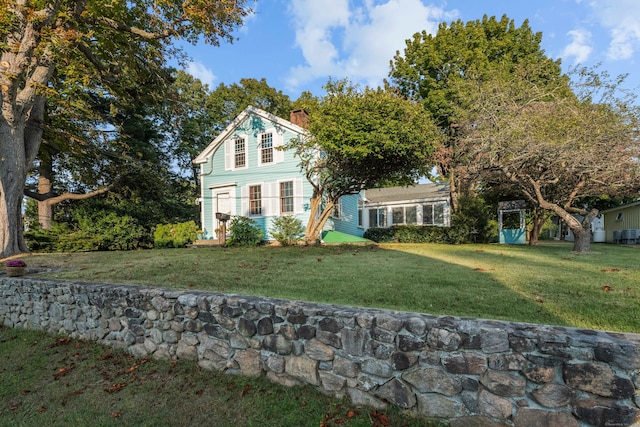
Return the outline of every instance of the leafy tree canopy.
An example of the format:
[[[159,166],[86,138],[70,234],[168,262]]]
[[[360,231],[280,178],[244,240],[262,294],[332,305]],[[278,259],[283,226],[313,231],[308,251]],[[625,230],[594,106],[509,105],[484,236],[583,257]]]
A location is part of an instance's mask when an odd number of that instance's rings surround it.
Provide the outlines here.
[[[438,142],[438,130],[420,105],[405,99],[396,92],[388,89],[361,89],[346,80],[328,82],[325,87],[327,94],[318,104],[309,118],[309,133],[307,137],[289,144],[301,161],[301,167],[314,189],[311,204],[311,219],[307,227],[306,235],[308,240],[316,240],[334,205],[342,195],[356,194],[363,189],[375,187],[383,180],[392,180],[412,185],[419,178],[428,174],[433,166],[433,156]]]
[[[487,183],[506,183],[518,189],[534,206],[553,212],[565,221],[576,237],[574,250],[582,252],[589,250],[590,226],[593,219],[599,212],[597,208],[603,194],[618,197],[638,195],[640,188],[640,152],[639,137],[640,112],[635,102],[635,94],[619,90],[621,80],[612,79],[605,73],[587,69],[575,70],[571,95],[565,95],[565,77],[559,77],[555,84],[537,85],[538,67],[527,64],[510,73],[496,74],[488,79],[460,82],[460,90],[468,94],[471,107],[456,111],[461,126],[458,141],[464,154],[463,165],[478,174]],[[578,221],[572,214],[580,214],[584,220]]]
[[[249,12],[243,0],[207,0],[154,2],[145,0],[133,3],[118,0],[106,3],[100,0],[86,2],[47,0],[35,3],[18,0],[0,0],[0,93],[2,105],[0,127],[0,160],[0,258],[27,250],[22,234],[21,201],[27,174],[39,151],[46,121],[47,100],[68,105],[81,112],[86,96],[73,96],[80,93],[107,99],[131,99],[142,93],[162,96],[166,75],[163,68],[166,57],[178,53],[171,44],[178,37],[194,43],[201,37],[207,42],[216,45],[222,40],[232,40],[232,31]]]

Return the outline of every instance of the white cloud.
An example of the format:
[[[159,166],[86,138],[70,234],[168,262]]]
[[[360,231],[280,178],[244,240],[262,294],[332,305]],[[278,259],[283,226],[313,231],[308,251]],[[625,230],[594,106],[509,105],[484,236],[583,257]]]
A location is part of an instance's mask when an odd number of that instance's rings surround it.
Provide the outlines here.
[[[589,57],[592,51],[591,42],[591,33],[586,30],[577,29],[568,32],[567,35],[573,40],[570,44],[566,46],[562,54],[562,58],[575,57],[575,63],[584,63]]]
[[[630,59],[640,48],[640,2],[636,0],[600,0],[589,3],[601,25],[609,29],[611,37],[611,40],[607,54],[608,58],[614,60],[621,60]]]
[[[436,32],[438,23],[456,17],[458,12],[446,13],[440,8],[425,5],[421,0],[364,0],[355,5],[347,0],[295,0],[289,10],[295,26],[296,36],[296,47],[301,49],[306,64],[291,69],[288,82],[291,87],[296,88],[315,79],[332,77],[337,79],[347,77],[356,82],[361,82],[371,86],[379,85],[388,74],[390,61],[397,51],[403,51],[406,39],[423,30],[432,33]]]
[[[213,86],[213,82],[217,79],[213,72],[200,62],[189,62],[187,66],[185,71],[189,74],[198,79],[204,84],[207,84],[211,89]]]

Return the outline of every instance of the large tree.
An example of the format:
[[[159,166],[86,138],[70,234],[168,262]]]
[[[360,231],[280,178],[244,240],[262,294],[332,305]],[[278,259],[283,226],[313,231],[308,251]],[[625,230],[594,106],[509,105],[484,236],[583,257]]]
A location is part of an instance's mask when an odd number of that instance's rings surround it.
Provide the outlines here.
[[[318,239],[323,227],[341,196],[357,193],[364,189],[375,187],[388,180],[409,185],[415,183],[417,179],[428,174],[434,164],[433,156],[438,141],[438,130],[419,104],[407,100],[391,89],[361,89],[345,80],[329,82],[325,87],[327,95],[319,101],[309,119],[309,131],[307,136],[291,142],[286,148],[293,149],[301,161],[301,167],[313,189],[310,205],[310,218],[306,228],[306,241],[313,242]]]
[[[420,101],[443,131],[443,143],[438,153],[438,167],[441,178],[449,181],[451,188],[452,204],[455,211],[458,207],[458,196],[466,194],[475,180],[460,162],[462,154],[457,143],[458,118],[455,113],[461,108],[472,107],[465,93],[458,90],[457,82],[473,79],[489,78],[497,69],[510,73],[520,64],[540,64],[540,75],[536,76],[537,82],[542,85],[561,74],[560,63],[547,57],[540,46],[542,34],[533,32],[526,19],[519,28],[506,15],[499,19],[485,16],[481,19],[465,23],[459,20],[449,24],[441,23],[435,36],[424,31],[415,34],[407,43],[403,53],[397,52],[391,63],[390,80],[407,97]]]
[[[485,183],[503,183],[517,189],[535,208],[550,211],[565,221],[575,236],[574,251],[589,252],[592,220],[599,214],[598,205],[601,195],[616,196],[637,196],[640,189],[640,172],[639,113],[633,93],[622,91],[619,80],[609,78],[605,73],[583,69],[573,74],[572,93],[566,93],[566,78],[562,76],[544,86],[538,84],[539,65],[526,64],[509,73],[496,71],[492,77],[460,82],[456,89],[467,94],[472,107],[461,109],[456,113],[461,127],[458,142],[465,155],[463,161],[466,167],[482,176]]]
[[[217,44],[222,40],[232,40],[231,32],[248,12],[244,0],[199,0],[189,1],[173,0],[158,2],[145,0],[133,3],[120,0],[106,3],[101,0],[46,0],[39,2],[20,0],[0,0],[0,100],[2,104],[0,122],[0,258],[26,251],[21,225],[21,205],[27,173],[38,153],[42,140],[47,99],[56,96],[56,78],[60,78],[68,86],[85,87],[103,96],[122,96],[126,89],[147,84],[142,90],[152,90],[155,82],[163,80],[162,71],[166,56],[172,53],[172,42],[180,37],[194,43],[201,35],[207,43]]]

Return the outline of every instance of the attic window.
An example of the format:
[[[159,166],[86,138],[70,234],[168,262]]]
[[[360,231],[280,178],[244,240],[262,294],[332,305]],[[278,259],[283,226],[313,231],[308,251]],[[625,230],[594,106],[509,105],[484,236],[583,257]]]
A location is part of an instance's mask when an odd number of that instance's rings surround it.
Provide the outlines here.
[[[246,144],[244,138],[236,138],[234,141],[234,156],[235,168],[241,168],[246,166]]]
[[[266,164],[273,163],[274,159],[273,146],[273,133],[267,133],[261,134],[261,164]]]

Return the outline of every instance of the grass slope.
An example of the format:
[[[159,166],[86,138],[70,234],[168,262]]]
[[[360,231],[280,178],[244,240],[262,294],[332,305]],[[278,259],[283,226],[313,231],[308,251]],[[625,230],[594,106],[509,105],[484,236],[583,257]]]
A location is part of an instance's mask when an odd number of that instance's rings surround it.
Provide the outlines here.
[[[32,255],[25,258],[30,267],[43,267],[61,269],[43,276],[59,279],[124,283],[275,297],[355,306],[383,308],[432,314],[484,318],[640,333],[640,313],[637,309],[640,298],[640,248],[617,245],[594,245],[592,253],[583,255],[573,254],[569,243],[548,243],[537,247],[493,245],[388,244],[364,247],[342,246],[179,249],[119,252]]]

